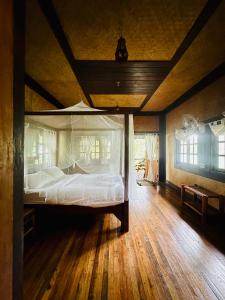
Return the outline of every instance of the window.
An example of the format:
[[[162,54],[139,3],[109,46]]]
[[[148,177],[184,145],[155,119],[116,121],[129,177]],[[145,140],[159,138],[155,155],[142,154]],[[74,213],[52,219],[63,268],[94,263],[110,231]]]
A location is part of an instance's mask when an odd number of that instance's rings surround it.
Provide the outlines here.
[[[187,142],[185,141],[181,141],[180,144],[180,148],[179,159],[181,163],[187,163]]]
[[[206,126],[204,133],[198,133],[198,135],[193,135],[185,141],[175,141],[175,159],[174,161],[175,167],[186,171],[195,174],[205,177],[213,179],[218,181],[225,182],[225,136],[224,132],[220,135],[213,133],[209,126]]]
[[[197,165],[198,163],[198,138],[196,134],[194,135],[192,135],[189,140],[189,163],[193,165]]]
[[[178,150],[179,152],[177,156],[177,159],[179,163],[184,164],[197,165],[198,163],[198,136],[196,135],[192,135],[188,140],[179,142]]]
[[[110,160],[111,158],[111,143],[110,139],[105,136],[81,136],[79,145],[80,147],[80,159],[85,160]]]
[[[217,150],[218,148],[217,154],[218,152],[217,157],[217,168],[221,170],[225,170],[225,134],[221,135],[220,134],[217,138]]]
[[[56,131],[38,127],[30,124],[26,131],[25,138],[25,173],[31,173],[56,165]]]

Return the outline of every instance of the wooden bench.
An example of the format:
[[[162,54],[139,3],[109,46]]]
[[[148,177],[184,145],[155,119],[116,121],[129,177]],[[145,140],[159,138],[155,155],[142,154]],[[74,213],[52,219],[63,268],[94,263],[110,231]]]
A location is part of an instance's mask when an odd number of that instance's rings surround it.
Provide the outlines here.
[[[191,186],[183,184],[181,186],[181,198],[183,207],[185,205],[189,207],[200,215],[201,217],[202,224],[204,224],[206,220],[208,207],[208,199],[212,198],[214,199],[218,199],[219,203],[219,212],[222,216],[224,213],[225,197],[216,193],[210,191],[206,189],[196,185]],[[193,201],[192,201],[185,199],[185,193],[186,191],[192,194],[193,194],[194,198]],[[201,200],[200,201],[200,205],[197,204],[197,199]]]

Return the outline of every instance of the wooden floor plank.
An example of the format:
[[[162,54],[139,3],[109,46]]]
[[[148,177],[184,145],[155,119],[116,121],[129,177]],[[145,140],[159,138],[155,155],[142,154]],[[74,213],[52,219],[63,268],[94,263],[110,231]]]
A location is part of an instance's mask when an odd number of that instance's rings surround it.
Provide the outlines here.
[[[138,187],[138,198],[130,202],[130,232],[120,235],[120,223],[116,217],[112,215],[91,218],[86,216],[57,228],[53,226],[25,248],[24,267],[24,299],[60,300],[89,299],[93,300],[106,299],[116,300],[125,299],[163,299],[225,299],[225,238],[223,225],[208,224],[203,232],[200,225],[200,220],[189,211],[180,213],[180,200],[175,191],[164,188],[149,187]]]

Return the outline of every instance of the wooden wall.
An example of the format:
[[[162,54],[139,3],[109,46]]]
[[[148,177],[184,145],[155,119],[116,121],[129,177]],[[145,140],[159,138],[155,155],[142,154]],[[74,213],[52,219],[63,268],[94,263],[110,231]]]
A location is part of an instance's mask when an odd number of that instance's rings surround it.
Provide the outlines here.
[[[12,92],[13,88],[12,83],[13,76],[12,39],[12,10],[11,1],[1,1],[0,4],[0,64],[0,72],[0,299],[12,299],[12,257],[13,253],[12,246],[13,226],[12,222],[13,212],[12,202],[13,194],[13,126],[12,128],[13,120],[13,96]]]
[[[159,117],[157,116],[134,116],[134,129],[135,133],[142,132],[158,132],[159,130]]]
[[[178,186],[179,186],[183,183],[192,184],[197,184],[209,189],[225,195],[225,184],[208,178],[203,177],[178,169],[174,168],[174,144],[175,138],[174,136],[175,128],[179,128],[182,127],[182,118],[183,114],[191,114],[203,121],[212,118],[221,114],[225,109],[225,77],[222,77],[199,93],[194,96],[190,99],[178,107],[167,114],[166,121],[166,158],[167,180]]]
[[[22,299],[22,271],[23,259],[22,255],[23,249],[23,145],[24,96],[24,4],[23,0],[19,1],[7,0],[9,1],[0,1],[0,102],[0,299]]]

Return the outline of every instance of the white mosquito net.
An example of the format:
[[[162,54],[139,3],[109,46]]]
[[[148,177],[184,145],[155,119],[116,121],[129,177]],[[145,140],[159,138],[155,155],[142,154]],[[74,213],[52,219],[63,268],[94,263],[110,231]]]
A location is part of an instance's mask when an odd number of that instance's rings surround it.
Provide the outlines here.
[[[105,189],[104,196],[105,200],[112,198],[121,200],[123,188],[121,188],[122,180],[115,179],[113,176],[124,177],[124,115],[90,114],[68,114],[68,112],[94,112],[98,110],[89,107],[82,102],[66,109],[54,111],[60,113],[45,115],[45,111],[43,115],[27,115],[25,118],[25,155],[24,159],[25,165],[25,188],[29,190],[33,188],[41,188],[41,192],[43,197],[43,187],[48,187],[48,177],[45,172],[60,178],[60,175],[83,174],[107,174],[111,176],[106,184],[106,177],[98,177],[101,184],[109,187]],[[44,196],[49,199],[53,197],[58,199],[56,194],[61,192],[61,186],[57,187],[58,192],[48,189],[48,193],[44,189]],[[114,179],[116,184],[120,183],[119,192],[120,196],[117,195],[118,191],[114,193],[112,188]],[[82,185],[82,193],[89,188],[85,185],[86,179],[83,178]],[[130,131],[129,135],[133,135],[133,126],[130,126]],[[93,192],[89,191],[89,200],[93,196]],[[130,182],[129,186],[134,185]],[[83,198],[80,195],[79,199]],[[130,123],[132,121],[130,116]]]

